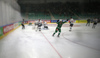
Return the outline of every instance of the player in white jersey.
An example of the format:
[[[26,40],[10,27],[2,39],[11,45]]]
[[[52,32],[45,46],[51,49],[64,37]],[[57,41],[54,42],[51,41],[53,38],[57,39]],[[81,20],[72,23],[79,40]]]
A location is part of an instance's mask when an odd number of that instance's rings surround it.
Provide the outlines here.
[[[39,19],[36,24],[37,24],[36,32],[37,31],[39,31],[37,30],[41,31],[42,21]]]
[[[71,31],[75,21],[73,21],[75,20],[71,17],[69,21],[70,25],[70,30],[68,31]]]

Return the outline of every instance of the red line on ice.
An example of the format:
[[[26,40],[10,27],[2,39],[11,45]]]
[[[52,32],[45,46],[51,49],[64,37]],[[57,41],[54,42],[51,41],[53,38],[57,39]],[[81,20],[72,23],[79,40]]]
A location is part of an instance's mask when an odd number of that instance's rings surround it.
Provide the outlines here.
[[[50,42],[42,32],[41,32],[45,38],[52,47],[57,53],[60,57],[61,58],[62,58],[62,57],[58,51],[56,49]]]

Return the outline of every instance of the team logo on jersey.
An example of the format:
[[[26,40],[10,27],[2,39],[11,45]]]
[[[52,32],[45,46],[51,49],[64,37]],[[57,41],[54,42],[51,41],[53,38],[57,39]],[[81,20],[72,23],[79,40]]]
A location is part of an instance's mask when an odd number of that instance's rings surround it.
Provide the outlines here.
[[[61,21],[60,24],[62,24]]]

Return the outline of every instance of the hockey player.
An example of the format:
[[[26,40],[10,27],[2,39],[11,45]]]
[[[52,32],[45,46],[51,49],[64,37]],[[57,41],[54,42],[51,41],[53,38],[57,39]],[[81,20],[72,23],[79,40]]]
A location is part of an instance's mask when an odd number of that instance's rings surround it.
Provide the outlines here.
[[[39,19],[37,23],[37,27],[36,32],[37,30],[41,31],[42,21]]]
[[[48,29],[47,22],[43,21],[43,25],[44,27],[42,28],[47,29]]]
[[[73,18],[71,17],[69,21],[70,25],[70,30],[68,31],[71,31],[74,24],[73,23],[75,22]]]
[[[91,20],[89,19],[87,19],[87,22],[86,27],[87,25],[90,26],[90,24]]]
[[[93,21],[93,25],[92,28],[95,28],[98,22],[98,19],[95,18]]]
[[[23,21],[22,23],[21,26],[22,24],[22,29],[26,29],[25,28]]]
[[[57,24],[58,24],[55,30],[55,31],[52,36],[54,36],[56,32],[57,34],[58,30],[59,32],[57,36],[58,38],[61,32],[61,28],[63,24],[67,22],[68,21],[63,22],[61,18],[60,20],[57,20]]]

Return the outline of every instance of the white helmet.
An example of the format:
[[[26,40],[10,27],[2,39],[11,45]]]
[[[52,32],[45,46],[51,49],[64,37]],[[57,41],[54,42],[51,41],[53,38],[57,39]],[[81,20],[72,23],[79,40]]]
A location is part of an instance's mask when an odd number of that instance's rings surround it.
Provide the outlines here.
[[[62,19],[58,20],[61,21],[62,21]]]

